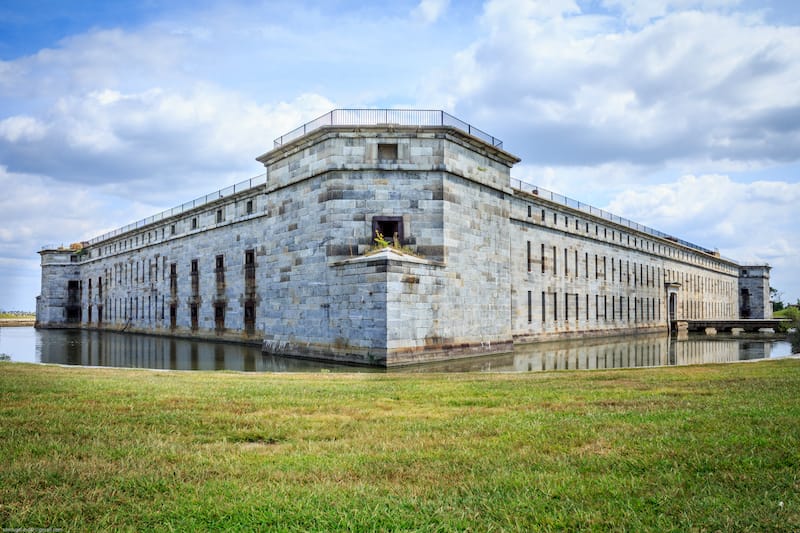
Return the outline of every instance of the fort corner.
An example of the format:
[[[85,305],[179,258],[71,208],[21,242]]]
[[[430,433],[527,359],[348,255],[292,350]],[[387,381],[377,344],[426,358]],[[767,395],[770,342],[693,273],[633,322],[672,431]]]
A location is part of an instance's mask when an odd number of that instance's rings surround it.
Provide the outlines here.
[[[500,140],[442,111],[402,110],[335,110],[275,140],[273,149],[257,158],[265,166],[265,174],[72,247],[42,249],[42,291],[36,302],[38,327],[82,327],[260,343],[265,352],[384,366],[509,351],[514,343],[578,335],[599,335],[666,330],[672,321],[684,319],[737,319],[743,316],[743,295],[767,294],[767,298],[748,296],[748,318],[769,318],[769,267],[740,265],[703,248],[513,179],[510,170],[520,159],[503,150]],[[393,246],[375,249],[379,237]]]

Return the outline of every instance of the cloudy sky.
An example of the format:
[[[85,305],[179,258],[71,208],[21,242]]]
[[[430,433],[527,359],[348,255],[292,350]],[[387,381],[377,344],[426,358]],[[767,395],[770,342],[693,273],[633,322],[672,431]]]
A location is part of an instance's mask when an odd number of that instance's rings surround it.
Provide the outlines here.
[[[390,1],[310,0],[1,0],[0,15],[0,309],[33,310],[39,286],[38,250],[45,244],[66,244],[88,238],[262,173],[254,158],[270,148],[275,137],[336,107],[387,107],[444,109],[503,140],[505,148],[523,159],[512,175],[744,261],[773,265],[772,285],[791,303],[800,297],[800,5],[794,0],[397,0]]]

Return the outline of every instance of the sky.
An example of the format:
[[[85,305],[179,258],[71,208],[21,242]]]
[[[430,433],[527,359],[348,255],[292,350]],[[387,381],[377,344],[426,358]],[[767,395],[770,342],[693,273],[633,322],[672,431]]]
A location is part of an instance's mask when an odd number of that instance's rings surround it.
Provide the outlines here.
[[[771,264],[771,284],[788,304],[800,299],[800,6],[795,0],[397,0],[390,1],[309,0],[0,0],[0,310],[33,310],[40,287],[39,251],[42,246],[82,241],[264,172],[254,158],[270,149],[274,138],[334,108],[440,108],[503,140],[505,149],[521,158],[512,176],[706,247],[745,264]]]

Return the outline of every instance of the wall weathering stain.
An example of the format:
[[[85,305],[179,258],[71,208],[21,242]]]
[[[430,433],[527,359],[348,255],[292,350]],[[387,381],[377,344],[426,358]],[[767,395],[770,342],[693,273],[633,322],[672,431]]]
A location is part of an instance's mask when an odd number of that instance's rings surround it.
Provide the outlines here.
[[[501,141],[441,111],[336,110],[276,140],[274,149],[257,158],[265,167],[265,175],[66,249],[48,246],[41,251],[42,285],[37,304],[37,327],[68,327],[117,330],[257,343],[267,352],[363,364],[387,366],[510,351],[514,343],[578,336],[663,331],[675,320],[769,318],[769,266],[743,266],[710,251],[512,179],[511,168],[520,159],[503,150]],[[374,250],[377,232],[394,247]]]

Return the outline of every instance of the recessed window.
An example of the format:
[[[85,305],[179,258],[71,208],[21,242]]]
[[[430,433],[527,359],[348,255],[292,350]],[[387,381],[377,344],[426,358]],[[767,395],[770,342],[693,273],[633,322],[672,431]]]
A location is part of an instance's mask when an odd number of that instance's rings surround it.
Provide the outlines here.
[[[216,222],[219,223],[223,222],[223,210],[221,209],[217,209],[216,214]]]
[[[398,144],[378,143],[378,160],[391,160],[393,161],[398,159]]]
[[[252,200],[248,200],[246,203],[246,213],[248,214],[252,214],[253,212],[253,202]]]
[[[197,229],[198,226],[197,221],[197,217],[193,217],[191,220],[191,229]]]
[[[402,217],[394,216],[374,216],[372,222],[372,238],[376,239],[379,232],[387,242],[393,243],[395,242],[402,245],[404,241],[404,234],[403,221]]]

